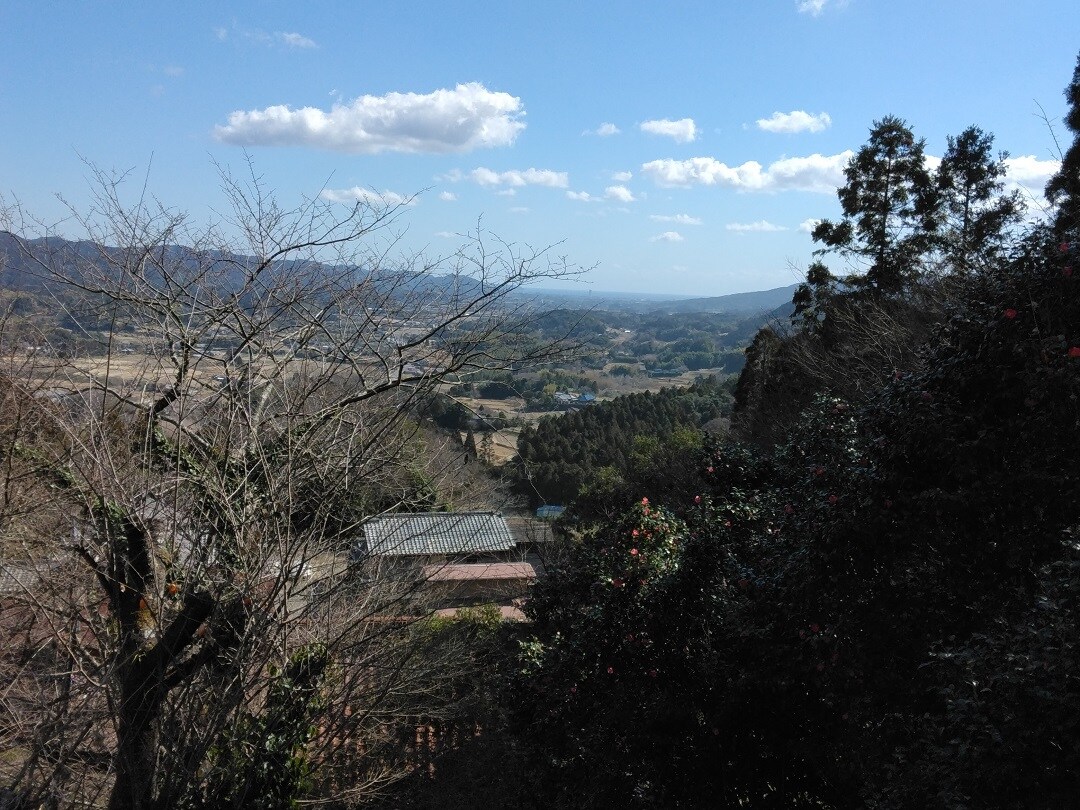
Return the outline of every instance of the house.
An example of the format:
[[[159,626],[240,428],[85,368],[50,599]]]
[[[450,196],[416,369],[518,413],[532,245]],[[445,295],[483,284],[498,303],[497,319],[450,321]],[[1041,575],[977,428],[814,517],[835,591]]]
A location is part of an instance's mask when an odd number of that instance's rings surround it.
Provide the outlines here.
[[[460,558],[475,562],[508,560],[517,543],[503,515],[493,512],[467,512],[459,513],[433,512],[429,513],[390,513],[373,518],[363,523],[360,547],[364,556],[395,557],[409,557],[424,563],[442,562]]]
[[[506,616],[522,601],[530,583],[536,580],[542,568],[537,557],[530,552],[537,538],[519,530],[516,534],[503,514],[492,512],[386,514],[369,520],[362,525],[362,535],[354,555],[359,559],[371,559],[410,566],[421,583],[424,597],[443,611],[476,604],[496,604]]]

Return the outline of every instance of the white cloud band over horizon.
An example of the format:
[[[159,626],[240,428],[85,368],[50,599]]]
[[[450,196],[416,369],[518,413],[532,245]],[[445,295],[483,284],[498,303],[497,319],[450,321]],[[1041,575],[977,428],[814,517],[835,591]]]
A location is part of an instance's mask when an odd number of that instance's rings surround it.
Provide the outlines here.
[[[229,114],[228,123],[214,127],[213,136],[221,142],[244,146],[305,146],[352,154],[377,154],[383,152],[425,153],[439,154],[468,152],[475,149],[510,146],[526,125],[522,119],[525,113],[521,99],[507,93],[491,91],[480,83],[467,83],[425,94],[392,92],[382,96],[363,95],[347,104],[334,104],[328,112],[312,106],[294,109],[284,105],[274,105],[261,110],[235,111]]]

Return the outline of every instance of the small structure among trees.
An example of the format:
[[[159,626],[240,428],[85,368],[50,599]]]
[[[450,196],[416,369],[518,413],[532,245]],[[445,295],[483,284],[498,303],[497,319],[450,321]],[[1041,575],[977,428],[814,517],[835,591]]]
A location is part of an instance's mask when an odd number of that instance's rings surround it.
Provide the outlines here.
[[[542,569],[539,559],[529,552],[530,539],[515,536],[506,518],[496,512],[477,512],[457,513],[440,512],[436,513],[399,513],[382,515],[364,522],[356,551],[361,556],[379,560],[384,565],[399,564],[411,568],[415,577],[422,585],[421,592],[424,605],[441,611],[469,605],[494,604],[503,609],[504,615],[519,618],[518,608],[530,584],[536,581]]]

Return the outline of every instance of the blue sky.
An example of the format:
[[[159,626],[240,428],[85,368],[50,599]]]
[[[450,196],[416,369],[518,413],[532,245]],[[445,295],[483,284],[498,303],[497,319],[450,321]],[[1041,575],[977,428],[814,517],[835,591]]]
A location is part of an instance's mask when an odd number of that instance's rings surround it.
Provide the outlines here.
[[[560,242],[558,251],[591,270],[587,280],[596,289],[714,295],[793,284],[812,257],[807,221],[838,214],[835,192],[848,152],[863,144],[873,120],[890,113],[903,117],[939,156],[949,136],[974,123],[995,134],[997,147],[1011,153],[1010,176],[1036,197],[1055,167],[1055,141],[1038,111],[1059,120],[1080,41],[1080,15],[1074,0],[783,0],[683,2],[466,2],[96,2],[44,3],[7,0],[0,5],[0,194],[50,222],[64,216],[57,193],[81,210],[89,206],[86,160],[104,169],[131,170],[163,201],[207,222],[222,204],[215,163],[241,170],[245,151],[285,204],[315,195],[347,202],[368,194],[418,196],[404,216],[402,249],[448,253],[477,222],[507,240],[539,246]]]

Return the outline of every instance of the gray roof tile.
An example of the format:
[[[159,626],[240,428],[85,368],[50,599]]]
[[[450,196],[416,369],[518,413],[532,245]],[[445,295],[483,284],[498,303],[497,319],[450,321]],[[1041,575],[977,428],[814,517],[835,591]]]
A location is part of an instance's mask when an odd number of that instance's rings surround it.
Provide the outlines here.
[[[515,548],[515,540],[502,514],[487,512],[466,512],[462,513],[402,513],[381,515],[364,523],[363,531],[366,548],[369,554],[399,556],[471,554],[505,551]]]

